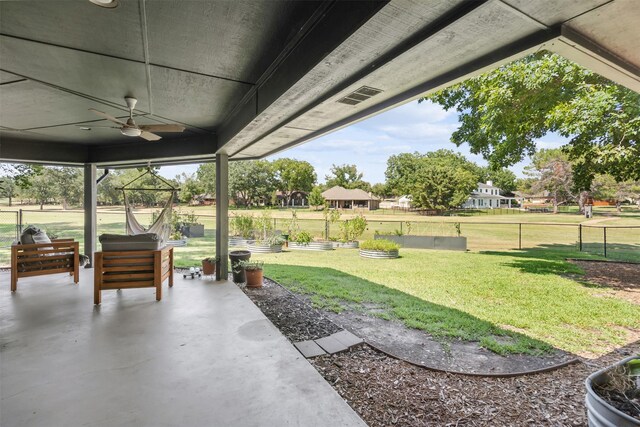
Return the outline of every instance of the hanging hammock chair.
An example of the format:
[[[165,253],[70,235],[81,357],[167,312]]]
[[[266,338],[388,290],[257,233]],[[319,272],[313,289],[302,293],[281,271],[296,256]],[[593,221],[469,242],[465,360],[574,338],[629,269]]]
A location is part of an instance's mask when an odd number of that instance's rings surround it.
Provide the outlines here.
[[[156,234],[161,242],[161,246],[164,246],[169,240],[171,233],[171,220],[173,201],[177,192],[179,189],[171,185],[171,183],[158,175],[149,167],[146,171],[131,181],[119,188],[123,193],[124,198],[126,221],[126,228],[127,234],[131,236],[146,233],[152,233]],[[135,217],[132,206],[127,196],[127,191],[169,192],[169,196],[164,204],[163,208],[152,224],[147,228],[141,225]],[[150,175],[164,184],[165,188],[157,188],[133,187],[132,185],[146,175]]]

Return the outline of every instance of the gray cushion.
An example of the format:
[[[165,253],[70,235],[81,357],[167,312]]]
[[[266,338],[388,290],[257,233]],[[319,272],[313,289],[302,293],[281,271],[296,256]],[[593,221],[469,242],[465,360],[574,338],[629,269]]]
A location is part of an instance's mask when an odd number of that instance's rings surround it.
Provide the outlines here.
[[[158,235],[154,233],[146,233],[131,236],[110,234],[102,234],[99,238],[103,252],[116,251],[156,250],[161,249],[161,242]]]
[[[45,232],[38,228],[32,225],[28,225],[23,231],[20,237],[20,243],[22,244],[47,243],[51,243],[51,241]]]

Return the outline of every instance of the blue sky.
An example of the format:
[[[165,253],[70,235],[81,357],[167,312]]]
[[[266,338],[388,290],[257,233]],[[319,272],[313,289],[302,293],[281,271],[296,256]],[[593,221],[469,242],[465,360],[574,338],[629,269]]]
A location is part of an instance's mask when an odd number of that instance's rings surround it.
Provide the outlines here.
[[[332,164],[355,164],[360,172],[364,172],[364,180],[374,183],[383,182],[387,159],[391,155],[406,152],[428,152],[443,148],[453,150],[461,153],[470,160],[481,165],[487,165],[481,156],[471,154],[467,146],[456,147],[450,140],[450,136],[458,128],[458,117],[455,111],[446,111],[438,105],[428,102],[419,103],[414,101],[338,131],[267,158],[271,160],[282,157],[288,157],[307,161],[315,167],[319,182],[324,182],[325,175],[329,174]],[[559,135],[549,134],[537,142],[538,148],[555,148],[563,144],[566,140]],[[198,169],[196,165],[163,167],[160,174],[172,178],[182,172],[191,173]],[[510,168],[518,176],[522,176],[522,169],[529,163],[528,159]]]

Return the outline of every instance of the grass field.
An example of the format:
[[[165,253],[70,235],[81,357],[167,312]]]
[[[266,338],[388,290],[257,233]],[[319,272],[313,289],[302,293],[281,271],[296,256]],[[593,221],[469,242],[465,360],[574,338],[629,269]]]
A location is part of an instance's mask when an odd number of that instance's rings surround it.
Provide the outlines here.
[[[611,210],[602,210],[589,223],[576,214],[528,214],[492,215],[489,225],[486,217],[429,217],[398,215],[389,223],[389,215],[367,215],[369,225],[364,237],[371,237],[375,230],[393,232],[401,223],[404,232],[445,235],[453,233],[455,222],[460,222],[462,234],[468,237],[470,253],[402,249],[402,258],[395,260],[371,260],[360,258],[355,250],[339,250],[326,253],[294,252],[253,256],[267,262],[266,274],[294,290],[309,294],[315,304],[338,311],[348,308],[371,311],[375,316],[398,319],[407,325],[427,331],[440,339],[473,340],[498,353],[542,353],[554,347],[586,356],[602,354],[635,338],[640,330],[640,307],[602,294],[600,289],[584,285],[563,275],[580,273],[579,268],[565,261],[567,257],[598,258],[602,229],[583,227],[584,246],[594,245],[593,254],[576,251],[578,224],[609,225],[640,225],[640,213],[635,209],[613,217]],[[79,211],[47,211],[29,210],[23,212],[24,224],[38,224],[50,233],[83,241],[83,213]],[[176,248],[176,266],[198,265],[202,258],[214,255],[215,220],[210,207],[194,209],[206,229],[206,237],[190,239],[187,247]],[[609,257],[640,261],[640,228],[628,229],[608,228]],[[102,208],[98,214],[98,233],[124,233],[124,214],[121,208]],[[298,211],[301,228],[320,236],[325,228],[321,213]],[[15,228],[15,215],[4,208],[0,212],[0,235],[11,236]],[[271,211],[276,227],[284,229],[291,213],[287,211]],[[9,253],[6,242],[0,252],[0,265],[8,265]],[[150,221],[151,209],[137,215],[142,224]],[[522,223],[522,250],[510,250],[518,247],[519,225],[508,222]],[[261,211],[247,211],[257,215]]]
[[[319,306],[338,311],[348,307],[385,318],[399,319],[408,326],[424,330],[440,338],[478,341],[484,346],[498,353],[542,353],[554,347],[585,356],[598,356],[635,340],[640,329],[640,306],[602,295],[601,290],[562,276],[571,273],[580,273],[580,269],[564,260],[566,253],[550,249],[469,253],[401,249],[402,258],[394,260],[372,260],[359,257],[357,250],[341,249],[330,253],[293,252],[252,256],[266,262],[265,274],[295,291],[311,295],[311,300]]]

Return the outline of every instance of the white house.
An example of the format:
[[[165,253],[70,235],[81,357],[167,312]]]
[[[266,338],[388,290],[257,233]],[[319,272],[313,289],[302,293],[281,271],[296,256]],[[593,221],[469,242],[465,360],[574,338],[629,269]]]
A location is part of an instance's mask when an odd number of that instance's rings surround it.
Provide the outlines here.
[[[478,183],[478,188],[472,192],[468,200],[463,204],[463,208],[472,209],[487,209],[500,208],[502,200],[511,200],[508,198],[500,195],[500,188],[493,186],[492,181],[487,181],[487,183]]]
[[[412,200],[412,196],[410,195],[405,195],[401,197],[400,197],[398,201],[398,206],[399,208],[408,209],[411,207]]]

